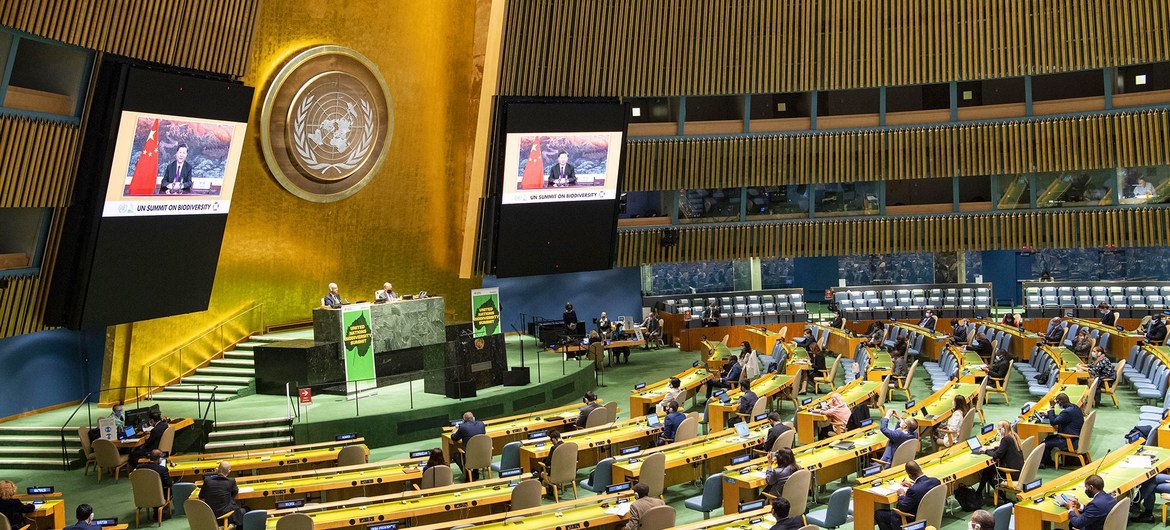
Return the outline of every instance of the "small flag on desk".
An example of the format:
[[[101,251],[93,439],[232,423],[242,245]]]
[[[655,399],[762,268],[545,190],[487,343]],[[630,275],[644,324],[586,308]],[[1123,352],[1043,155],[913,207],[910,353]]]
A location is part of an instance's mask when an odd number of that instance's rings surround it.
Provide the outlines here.
[[[158,119],[155,119],[141,152],[136,162],[135,168],[129,188],[129,195],[153,195],[156,190],[156,181],[158,174],[158,147],[157,143]]]

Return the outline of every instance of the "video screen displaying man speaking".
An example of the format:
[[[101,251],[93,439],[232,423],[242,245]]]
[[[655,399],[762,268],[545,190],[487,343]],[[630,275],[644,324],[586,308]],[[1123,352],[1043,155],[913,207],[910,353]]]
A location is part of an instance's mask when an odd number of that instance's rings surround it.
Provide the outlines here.
[[[611,200],[616,198],[617,170],[620,162],[621,132],[586,132],[582,133],[519,133],[507,134],[505,159],[516,164],[507,163],[505,169],[505,182],[502,188],[502,204],[510,204],[589,200]]]

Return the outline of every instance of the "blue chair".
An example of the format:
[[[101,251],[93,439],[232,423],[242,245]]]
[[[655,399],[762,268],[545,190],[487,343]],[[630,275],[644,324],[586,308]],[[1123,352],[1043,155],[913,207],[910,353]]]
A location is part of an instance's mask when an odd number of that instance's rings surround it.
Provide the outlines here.
[[[993,513],[994,526],[994,530],[1014,530],[1013,517],[1013,506],[1015,505],[1009,503],[996,507]]]
[[[717,473],[707,477],[704,483],[701,495],[685,499],[684,503],[685,507],[693,510],[703,512],[704,521],[710,517],[710,512],[722,506],[722,473]]]
[[[1151,388],[1147,387],[1137,388],[1138,397],[1144,400],[1154,400],[1160,398],[1164,398],[1167,392],[1167,387],[1170,382],[1167,378],[1170,378],[1170,370],[1162,366],[1158,371],[1155,380],[1158,386]]]
[[[258,510],[252,510],[244,513],[242,530],[265,530],[266,526],[267,511],[262,509]]]
[[[853,519],[848,515],[852,512],[851,488],[844,487],[836,490],[831,494],[825,508],[810,512],[805,516],[806,522],[823,528],[834,529],[840,527]]]
[[[186,482],[178,482],[173,484],[171,489],[172,501],[175,516],[185,515],[184,504],[193,492],[196,486],[194,483]]]
[[[609,457],[599,461],[590,477],[580,481],[579,484],[582,488],[595,493],[603,493],[606,487],[612,484],[612,466],[615,458]]]
[[[1144,405],[1139,408],[1139,415],[1142,420],[1153,420],[1156,422],[1160,422],[1165,409],[1170,408],[1170,393],[1167,393],[1164,399],[1161,407],[1149,405]]]
[[[507,470],[521,467],[520,462],[519,452],[522,442],[518,441],[506,443],[502,449],[499,463],[492,463],[489,467],[498,475],[501,470]]]

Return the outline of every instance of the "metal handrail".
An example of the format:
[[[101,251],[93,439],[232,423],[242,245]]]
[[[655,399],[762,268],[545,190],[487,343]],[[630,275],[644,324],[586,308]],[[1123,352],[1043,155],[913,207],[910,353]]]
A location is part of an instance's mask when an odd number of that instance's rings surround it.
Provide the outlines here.
[[[260,325],[255,329],[249,329],[243,338],[255,333],[259,333],[264,330],[263,303],[254,303],[249,307],[240,311],[228,318],[219,322],[215,326],[173,350],[169,353],[145,365],[143,369],[147,371],[147,382],[145,386],[150,393],[158,390],[187,375],[197,369],[198,365],[190,370],[183,370],[183,351],[197,342],[216,333],[220,335],[220,346],[211,356],[200,361],[200,365],[223,354],[227,347],[222,334],[225,326],[244,316],[257,312],[260,316]],[[153,368],[164,361],[170,360],[178,355],[179,374],[172,380],[156,386],[153,379]]]

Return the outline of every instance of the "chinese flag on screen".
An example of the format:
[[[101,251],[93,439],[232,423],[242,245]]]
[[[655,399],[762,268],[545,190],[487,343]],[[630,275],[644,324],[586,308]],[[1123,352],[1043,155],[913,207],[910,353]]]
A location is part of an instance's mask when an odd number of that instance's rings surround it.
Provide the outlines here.
[[[521,185],[521,189],[538,189],[542,188],[543,182],[543,166],[539,139],[534,141],[525,165]]]
[[[158,120],[155,118],[141,153],[137,161],[129,189],[129,195],[154,195],[156,188],[156,180],[158,173],[158,151],[157,142]]]

